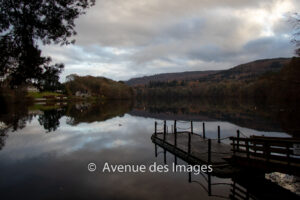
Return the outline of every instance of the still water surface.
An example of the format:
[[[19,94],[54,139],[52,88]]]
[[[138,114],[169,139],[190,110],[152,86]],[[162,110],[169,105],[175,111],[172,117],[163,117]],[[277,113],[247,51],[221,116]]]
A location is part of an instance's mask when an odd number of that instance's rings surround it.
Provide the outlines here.
[[[197,119],[198,115],[187,113],[154,112],[150,112],[147,108],[133,107],[126,104],[120,103],[116,105],[100,105],[80,104],[69,106],[49,108],[29,107],[23,115],[19,118],[11,116],[16,113],[9,112],[2,115],[1,130],[0,170],[1,174],[0,183],[1,199],[219,199],[230,198],[233,181],[229,178],[211,177],[211,183],[226,183],[212,186],[210,196],[208,194],[207,175],[192,175],[190,183],[188,173],[171,172],[163,173],[152,173],[148,172],[142,173],[102,173],[101,170],[105,162],[112,164],[129,164],[149,166],[155,162],[159,164],[164,164],[163,149],[158,148],[159,155],[155,158],[154,149],[155,145],[150,140],[154,130],[154,122],[166,119],[170,131],[172,123],[172,119],[189,117]],[[235,135],[237,129],[247,136],[254,135],[259,135],[283,137],[292,137],[292,135],[280,130],[260,130],[238,125],[230,121],[219,119],[212,120],[210,115],[209,120],[199,120],[194,123],[194,131],[201,133],[203,121],[206,123],[206,135],[210,138],[217,138],[217,126],[220,125],[222,137]],[[87,166],[91,161],[97,165],[96,172],[89,172]],[[167,164],[171,165],[174,161],[174,155],[166,152]],[[183,160],[178,159],[178,164],[185,164]],[[181,128],[189,128],[182,122]]]

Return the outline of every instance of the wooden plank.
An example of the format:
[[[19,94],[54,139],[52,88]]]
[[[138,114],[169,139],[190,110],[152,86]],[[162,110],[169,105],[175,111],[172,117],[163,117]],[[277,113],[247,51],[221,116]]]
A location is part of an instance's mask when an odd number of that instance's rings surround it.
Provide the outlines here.
[[[296,144],[300,143],[300,140],[295,138],[291,139],[279,138],[277,136],[277,139],[273,138],[267,139],[269,138],[263,137],[256,137],[244,138],[238,137],[240,138],[234,137],[230,137],[229,136],[230,140],[241,141],[246,141],[248,140],[252,142],[262,142],[267,141],[273,144],[274,141],[274,145],[275,144],[279,143],[277,144],[288,143],[292,144],[296,143]]]

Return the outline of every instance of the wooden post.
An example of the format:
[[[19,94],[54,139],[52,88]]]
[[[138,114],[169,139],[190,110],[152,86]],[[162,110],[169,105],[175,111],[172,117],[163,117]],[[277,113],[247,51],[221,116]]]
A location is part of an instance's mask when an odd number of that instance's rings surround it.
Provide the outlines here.
[[[155,157],[157,157],[157,144],[155,144]]]
[[[176,167],[177,164],[177,157],[174,153],[174,163]]]
[[[290,165],[290,152],[289,143],[286,143],[287,157],[288,165]]]
[[[233,154],[234,156],[236,151],[235,144],[235,139],[236,138],[232,137],[232,141],[233,149]]]
[[[203,121],[203,137],[205,140],[205,123]]]
[[[208,196],[211,196],[211,175],[212,174],[208,173]]]
[[[176,124],[176,120],[174,120],[174,146],[177,147],[177,131]]]
[[[166,149],[164,149],[164,164],[167,164],[166,155]]]
[[[220,126],[218,126],[218,143],[220,143]]]
[[[193,134],[193,121],[191,121],[191,134]]]
[[[208,139],[208,164],[212,163],[211,162],[211,139]]]
[[[237,130],[237,151],[239,151],[239,143],[240,141],[239,140],[240,136],[240,132],[241,131]]]
[[[164,120],[164,127],[163,138],[164,143],[166,139],[166,120]]]
[[[174,120],[174,133],[175,133],[177,128],[176,127],[177,122],[178,121]]]
[[[174,136],[174,146],[177,147],[177,131],[173,132],[175,133]],[[175,130],[176,130],[176,129],[175,128]]]
[[[247,158],[249,161],[250,156],[249,147],[249,140],[245,141],[246,145]]]
[[[236,194],[236,191],[235,193],[236,189],[236,183],[234,180],[232,188],[232,195],[234,198],[232,199],[237,199],[235,198]]]
[[[188,155],[190,155],[191,151],[191,133],[188,133]]]
[[[189,179],[188,180],[190,184],[191,182],[191,172],[188,172]]]
[[[155,120],[155,138],[157,135],[157,122]]]
[[[269,161],[269,157],[270,153],[269,148],[269,144],[266,140],[264,143],[264,149],[267,163]]]

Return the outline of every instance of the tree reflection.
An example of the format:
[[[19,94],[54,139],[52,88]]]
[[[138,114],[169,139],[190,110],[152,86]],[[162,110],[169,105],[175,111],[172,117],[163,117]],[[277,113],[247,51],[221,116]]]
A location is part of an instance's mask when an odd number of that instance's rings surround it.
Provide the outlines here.
[[[4,147],[5,143],[6,138],[7,140],[9,129],[13,132],[22,129],[26,126],[26,121],[31,121],[32,117],[32,115],[28,115],[28,102],[18,102],[10,103],[8,99],[1,96],[0,99],[1,106],[0,113],[0,150]]]
[[[133,106],[133,102],[129,101],[112,101],[104,103],[98,102],[96,103],[78,102],[75,104],[71,104],[68,108],[66,114],[68,116],[67,123],[71,125],[76,125],[82,122],[93,123],[91,122],[100,121],[104,121],[111,118],[118,116],[122,116],[123,115],[131,110]]]
[[[64,107],[57,109],[45,110],[43,114],[39,115],[39,116],[38,120],[40,125],[44,127],[44,128],[47,132],[47,133],[55,131],[59,127],[60,123],[60,118],[64,115],[66,111]]]
[[[1,128],[0,131],[0,150],[2,150],[3,146],[4,148],[6,138],[8,137],[7,134],[7,129],[5,128]]]
[[[286,132],[295,137],[299,137],[300,131],[300,124],[298,123],[300,118],[300,106],[296,104],[269,104],[260,101],[246,100],[248,101],[228,98],[222,99],[212,99],[207,98],[203,99],[184,99],[168,101],[161,99],[154,99],[136,102],[134,109],[131,114],[138,116],[143,116],[161,119],[175,119],[201,121],[227,121],[243,127],[249,128],[261,131],[271,131]]]

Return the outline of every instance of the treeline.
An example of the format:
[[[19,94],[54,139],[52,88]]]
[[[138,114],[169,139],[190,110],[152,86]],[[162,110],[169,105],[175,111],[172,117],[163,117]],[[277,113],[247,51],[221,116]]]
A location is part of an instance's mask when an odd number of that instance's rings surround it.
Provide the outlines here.
[[[150,85],[135,87],[137,98],[171,98],[173,99],[186,97],[190,98],[201,97],[208,97],[221,98],[226,97],[241,98],[247,98],[260,99],[266,101],[272,101],[276,100],[285,101],[295,101],[300,100],[300,83],[299,79],[300,75],[300,58],[294,57],[289,64],[285,66],[278,72],[269,72],[253,80],[231,80],[225,79],[221,81],[201,81],[197,80],[193,81],[187,81],[182,84],[179,82],[171,82],[164,84],[160,82],[156,83],[151,82]]]
[[[118,82],[102,77],[84,76],[72,75],[68,75],[66,83],[64,83],[66,93],[70,96],[76,96],[76,93],[84,94],[93,97],[97,97],[107,99],[129,99],[133,98],[134,94],[134,90],[130,87],[126,85],[122,82]]]
[[[174,80],[172,81],[167,82],[163,81],[150,81],[148,85],[146,86],[149,88],[165,87],[169,87],[182,86],[186,86],[187,84],[188,83],[184,80],[180,81]]]

